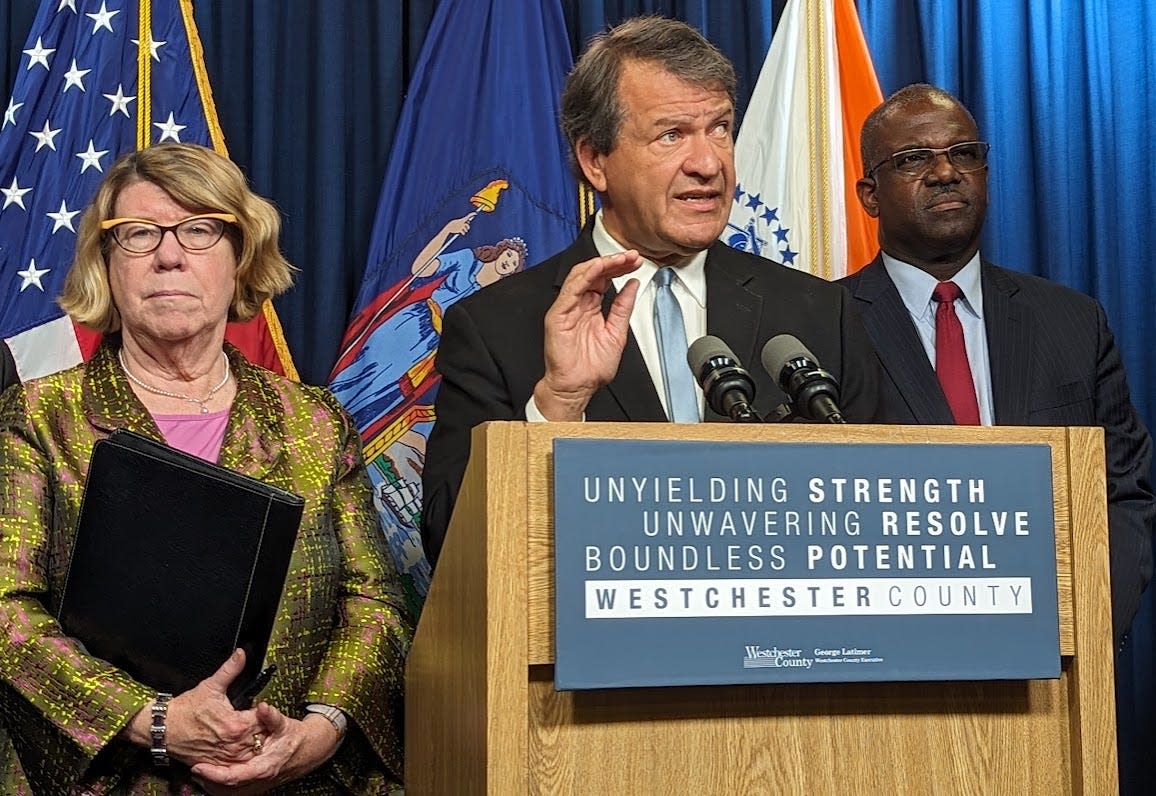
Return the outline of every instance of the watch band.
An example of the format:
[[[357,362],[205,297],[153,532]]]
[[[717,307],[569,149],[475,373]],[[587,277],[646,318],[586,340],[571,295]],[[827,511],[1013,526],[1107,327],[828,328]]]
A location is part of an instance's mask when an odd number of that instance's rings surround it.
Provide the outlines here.
[[[324,717],[331,723],[337,733],[339,742],[344,739],[348,725],[348,719],[342,710],[336,707],[318,703],[314,703],[306,706],[306,712],[316,714]]]
[[[150,750],[155,766],[168,766],[170,762],[166,742],[166,723],[168,704],[172,698],[171,693],[157,692],[151,710],[151,724],[150,728],[151,744]]]

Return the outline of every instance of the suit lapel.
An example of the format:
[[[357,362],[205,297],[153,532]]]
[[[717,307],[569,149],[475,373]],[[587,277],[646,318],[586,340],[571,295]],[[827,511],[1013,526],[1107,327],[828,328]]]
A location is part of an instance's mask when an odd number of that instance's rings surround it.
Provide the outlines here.
[[[893,382],[901,399],[905,402],[916,424],[954,424],[954,419],[908,311],[881,261],[878,257],[862,271],[854,292],[855,298],[861,302],[861,316],[875,347],[884,370]]]
[[[152,416],[144,405],[136,396],[116,355],[122,344],[119,333],[106,337],[85,368],[82,398],[88,420],[93,426],[107,432],[122,428],[144,435],[158,442],[166,441]]]
[[[1031,381],[1031,329],[1024,316],[1024,307],[1015,298],[1018,288],[1011,279],[990,263],[983,262],[982,267],[983,300],[992,385],[994,422],[998,425],[1026,425],[1028,421],[1028,404]]]
[[[727,255],[729,251],[723,243],[713,245],[709,253],[705,267],[707,302],[707,333],[724,340],[748,370],[758,366],[760,352],[756,351],[757,339],[763,308],[763,298],[746,287],[753,276],[738,268]],[[707,406],[705,420],[726,420]]]
[[[618,404],[628,421],[663,421],[668,419],[650,376],[649,371],[633,333],[629,333],[616,376],[606,387]],[[607,312],[616,292],[612,288],[604,298],[603,311]]]
[[[218,462],[225,467],[261,480],[270,480],[270,475],[280,458],[285,434],[282,417],[283,403],[277,392],[244,358],[236,348],[226,343],[226,349],[236,382],[237,388]]]

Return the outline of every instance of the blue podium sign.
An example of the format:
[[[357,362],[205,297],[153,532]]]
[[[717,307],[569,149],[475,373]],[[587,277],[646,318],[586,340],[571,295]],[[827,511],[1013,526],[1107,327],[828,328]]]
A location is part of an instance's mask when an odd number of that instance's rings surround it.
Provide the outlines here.
[[[554,443],[556,632],[555,683],[559,690],[640,686],[784,682],[1020,679],[1057,678],[1060,672],[1051,459],[1048,446],[1020,444],[853,445],[556,439]]]

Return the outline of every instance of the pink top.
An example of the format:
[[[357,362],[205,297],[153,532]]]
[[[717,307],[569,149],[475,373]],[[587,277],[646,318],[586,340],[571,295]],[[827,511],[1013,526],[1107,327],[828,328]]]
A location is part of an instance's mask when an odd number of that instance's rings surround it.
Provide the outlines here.
[[[227,426],[229,415],[229,408],[217,412],[190,414],[154,415],[153,419],[170,446],[213,463],[217,462]]]

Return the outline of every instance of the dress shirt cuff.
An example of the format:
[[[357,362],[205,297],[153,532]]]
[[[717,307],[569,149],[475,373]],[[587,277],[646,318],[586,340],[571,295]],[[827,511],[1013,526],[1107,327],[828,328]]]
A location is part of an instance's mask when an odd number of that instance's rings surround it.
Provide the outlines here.
[[[536,423],[551,422],[544,417],[537,407],[535,401],[534,397],[532,393],[525,407],[525,415],[528,422]],[[586,421],[585,413],[583,412],[581,423]]]

